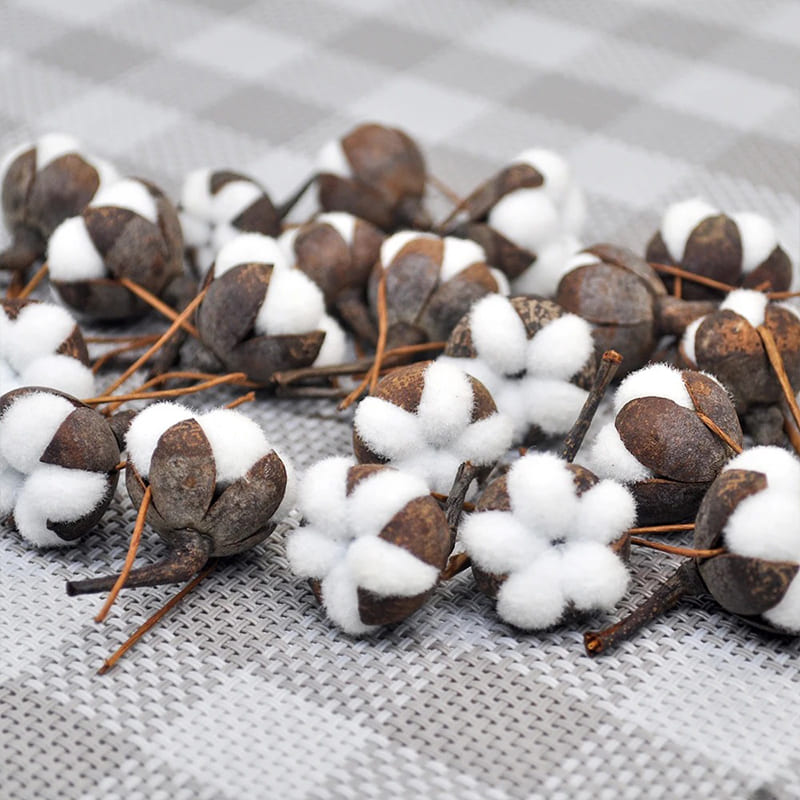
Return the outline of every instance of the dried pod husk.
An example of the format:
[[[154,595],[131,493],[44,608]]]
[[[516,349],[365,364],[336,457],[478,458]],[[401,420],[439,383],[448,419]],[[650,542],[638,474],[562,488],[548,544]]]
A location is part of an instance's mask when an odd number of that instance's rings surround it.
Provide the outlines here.
[[[530,446],[567,432],[583,406],[596,372],[596,358],[590,325],[551,300],[533,296],[504,297],[494,294],[480,299],[453,329],[440,360],[453,363],[480,380],[490,392],[500,412],[509,416],[514,422],[514,443]]]
[[[82,154],[80,144],[71,137],[60,134],[46,134],[31,144],[23,145],[6,154],[0,166],[0,181],[2,185],[2,209],[5,223],[12,236],[13,244],[0,255],[0,269],[22,271],[44,255],[49,237],[61,222],[80,213],[92,199],[102,184],[108,184],[116,179],[116,172],[107,162]]]
[[[0,518],[11,514],[11,522],[25,539],[38,546],[58,546],[72,544],[94,528],[109,505],[117,483],[120,452],[116,439],[105,417],[67,394],[45,387],[23,387],[0,396]]]
[[[410,227],[424,230],[430,228],[431,220],[423,205],[426,180],[426,169],[423,156],[413,139],[401,130],[373,123],[359,125],[340,139],[327,143],[319,154],[317,183],[320,206],[326,211],[345,211],[370,222],[387,231]]]
[[[778,242],[774,226],[766,218],[751,212],[740,212],[729,215],[722,213],[701,199],[695,198],[668,206],[660,227],[647,245],[646,257],[648,261],[680,267],[689,271],[730,285],[748,288],[766,288],[771,291],[785,291],[791,286],[793,271],[791,261]],[[686,281],[683,290],[683,296],[688,299],[719,299],[722,295],[721,291]],[[673,278],[664,275],[663,280],[668,287],[672,286]]]
[[[525,455],[505,474],[492,481],[483,492],[474,511],[463,524],[459,533],[472,564],[472,574],[480,591],[496,601],[498,614],[508,623],[524,629],[545,629],[599,609],[610,610],[623,596],[629,579],[623,562],[629,556],[628,528],[635,522],[635,502],[629,490],[614,481],[601,481],[583,466],[568,463],[547,452]]]
[[[487,264],[482,249],[475,243],[453,237],[442,237],[405,231],[385,239],[369,281],[368,300],[374,316],[378,316],[378,288],[380,280],[385,276],[388,319],[387,346],[391,347],[446,340],[454,327],[475,301],[492,292],[508,294],[508,284],[502,273]]]
[[[352,636],[371,632],[378,626],[400,622],[422,606],[434,589],[452,548],[451,535],[445,514],[419,478],[383,465],[354,465],[345,458],[331,458],[318,463],[309,470],[300,489],[300,507],[307,524],[290,536],[286,549],[294,573],[308,579],[317,598],[333,621]]]
[[[109,321],[134,318],[147,312],[151,307],[119,283],[118,278],[126,278],[159,296],[171,282],[183,275],[183,240],[177,213],[169,200],[159,188],[146,180],[127,178],[102,189],[80,215],[64,221],[54,232],[48,244],[48,260],[51,282],[61,300],[78,315],[92,320]]]

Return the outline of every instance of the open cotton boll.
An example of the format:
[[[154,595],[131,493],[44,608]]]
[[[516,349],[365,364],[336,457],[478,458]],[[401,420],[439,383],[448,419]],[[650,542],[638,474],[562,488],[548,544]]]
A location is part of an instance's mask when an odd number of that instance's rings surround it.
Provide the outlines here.
[[[539,248],[535,262],[514,280],[513,285],[516,294],[536,294],[546,297],[555,297],[560,280],[570,271],[569,265],[569,259],[583,247],[580,240],[571,234],[563,234]]]
[[[216,256],[214,268],[214,277],[218,278],[234,267],[244,264],[253,263],[272,264],[278,270],[292,265],[287,263],[282,249],[275,238],[257,233],[240,233],[221,247]]]
[[[345,179],[349,179],[353,177],[352,169],[343,148],[341,140],[338,139],[327,142],[318,153],[316,165],[318,173],[335,175]]]
[[[347,340],[345,332],[335,319],[328,314],[324,314],[317,323],[315,329],[324,331],[325,337],[312,366],[326,366],[336,364],[340,364],[344,361],[347,350]]]
[[[388,267],[401,250],[410,242],[418,238],[437,239],[436,235],[414,230],[404,230],[396,233],[386,238],[381,245],[380,252],[380,262],[384,267]]]
[[[625,483],[634,483],[646,480],[653,477],[652,471],[639,462],[625,447],[613,422],[611,422],[601,428],[589,450],[587,462],[590,469],[598,476],[604,478],[610,478]]]
[[[49,133],[43,135],[38,138],[35,144],[36,170],[39,171],[43,169],[58,158],[71,153],[80,154],[80,144],[75,138],[67,134],[57,133]]]
[[[306,527],[295,530],[287,540],[286,549],[287,556],[292,572],[301,577],[310,578],[321,578],[331,571],[338,562],[343,559],[347,551],[345,544],[312,527]]]
[[[469,424],[456,440],[453,450],[457,460],[470,462],[477,466],[490,466],[500,459],[511,447],[513,434],[513,421],[506,414],[494,413],[489,416]]]
[[[54,354],[37,358],[26,367],[19,375],[19,386],[46,386],[66,393],[78,398],[87,398],[95,396],[95,380],[91,369],[73,357],[59,354]],[[0,378],[0,387],[3,379]]]
[[[450,491],[459,466],[465,459],[450,450],[440,450],[428,448],[392,462],[394,467],[418,476],[424,480],[430,491],[446,494]]]
[[[4,337],[0,343],[0,349],[14,369],[21,371],[32,362],[41,357],[54,354],[75,329],[75,321],[65,309],[50,303],[31,303],[21,308],[15,320],[2,331]]]
[[[578,506],[575,518],[575,537],[584,540],[589,540],[605,545],[618,538],[622,532],[632,527],[636,520],[636,505],[634,497],[628,489],[615,481],[604,479],[585,492],[578,499]]]
[[[491,210],[488,217],[489,225],[515,244],[535,254],[560,234],[560,222],[557,209],[542,187],[518,189],[502,197]]]
[[[513,159],[512,163],[525,163],[537,170],[544,179],[544,188],[558,205],[565,199],[567,192],[571,185],[571,170],[566,160],[554,151],[543,148],[529,148]]]
[[[794,633],[800,632],[800,581],[795,577],[789,585],[781,601],[771,609],[763,613],[764,618],[778,627]]]
[[[255,322],[256,334],[263,335],[299,334],[316,330],[325,314],[324,296],[319,288],[304,274],[298,270],[288,270],[274,269],[271,275],[265,298],[258,312]]]
[[[347,472],[354,463],[353,459],[345,457],[330,457],[317,462],[308,469],[299,484],[298,491],[298,506],[303,515],[311,524],[325,529],[327,535],[332,538],[349,537],[346,489]]]
[[[568,382],[550,379],[536,378],[529,378],[524,380],[524,395],[527,405],[527,424],[536,424],[545,434],[553,436],[569,430],[583,406],[588,395],[587,391]]]
[[[155,200],[144,184],[135,179],[127,178],[105,185],[101,185],[90,204],[91,207],[114,207],[126,209],[138,214],[154,224],[158,223],[158,212]]]
[[[582,369],[594,352],[594,340],[592,336],[591,325],[585,320],[570,312],[547,323],[533,336],[528,346],[527,367],[530,373],[560,379],[567,381]]]
[[[752,271],[769,257],[778,244],[777,232],[771,222],[761,215],[753,212],[738,212],[730,215],[738,227],[742,251],[742,272],[747,273]]]
[[[366,397],[357,406],[353,421],[354,429],[370,449],[382,453],[391,461],[405,458],[427,447],[418,417],[414,414],[392,403],[376,397]]]
[[[487,295],[474,304],[470,312],[470,330],[474,347],[480,359],[490,364],[499,372],[508,376],[516,375],[526,368],[526,356],[528,349],[528,341],[524,324],[509,300],[501,295],[493,293]],[[474,375],[480,380],[480,376]]]
[[[467,517],[460,527],[459,536],[473,563],[486,572],[499,575],[522,569],[547,550],[549,541],[524,525],[512,514],[504,511],[492,510],[473,514]]]
[[[428,488],[425,481],[413,474],[396,470],[383,470],[364,479],[358,484],[349,497],[349,522],[352,536],[376,536],[400,510],[411,500],[428,495]]]
[[[768,302],[768,296],[762,292],[744,289],[738,289],[729,293],[720,305],[718,310],[731,310],[743,317],[754,327],[761,325],[765,322],[765,313]]]
[[[88,232],[83,217],[77,216],[65,220],[55,229],[48,242],[47,261],[51,280],[67,283],[108,277],[104,260],[96,248]]]
[[[213,209],[213,202],[210,190],[210,181],[212,170],[208,168],[199,168],[189,172],[185,177],[181,188],[180,205],[190,218],[200,217],[204,220],[212,219]]]
[[[564,596],[580,611],[587,611],[595,609],[610,610],[623,598],[629,582],[629,575],[620,558],[609,548],[598,543],[585,541],[574,543],[562,552],[560,571]]]
[[[786,495],[769,488],[741,501],[729,518],[724,529],[725,542],[731,551],[740,555],[776,561],[800,561],[800,499],[795,495]]]
[[[674,203],[668,207],[663,217],[660,230],[662,239],[672,259],[677,262],[682,261],[686,245],[690,235],[696,226],[705,219],[718,214],[718,210],[700,198],[696,197],[680,202]]]
[[[440,277],[441,282],[449,280],[460,272],[473,264],[486,262],[486,254],[483,248],[477,243],[469,239],[448,236],[443,238],[443,250]]]
[[[211,206],[212,221],[218,224],[231,220],[235,220],[239,215],[263,196],[263,191],[258,185],[249,180],[236,180],[225,184],[216,194],[212,195]]]
[[[775,446],[756,446],[748,449],[732,458],[726,465],[725,470],[749,470],[766,474],[769,489],[781,494],[792,496],[800,496],[800,460],[783,448]]]
[[[210,444],[213,454],[216,473],[216,482],[218,486],[225,486],[243,477],[257,461],[272,450],[261,427],[242,413],[232,409],[215,409],[198,417],[197,420]]]
[[[454,441],[469,424],[474,402],[472,387],[467,374],[462,370],[449,364],[434,361],[425,371],[424,386],[417,410],[417,415],[427,440],[435,446],[445,446]]]
[[[548,628],[556,624],[562,617],[566,603],[561,586],[560,571],[560,554],[552,550],[545,553],[523,570],[511,574],[498,590],[496,610],[499,616],[507,622],[522,629],[537,630]]]
[[[647,366],[628,375],[621,383],[614,396],[614,408],[616,414],[631,400],[643,397],[659,397],[671,400],[678,405],[688,409],[695,409],[683,380],[680,371],[665,364],[657,363]]]
[[[352,245],[354,240],[357,217],[347,212],[341,211],[333,211],[320,214],[314,220],[319,223],[327,224],[334,228],[348,245]]]
[[[402,596],[413,596],[431,589],[437,582],[439,570],[435,567],[422,561],[406,550],[376,537],[362,537],[353,543],[348,550],[346,558],[347,564],[356,583],[361,587],[381,597]]]
[[[159,402],[147,407],[134,418],[126,434],[126,441],[128,458],[144,480],[148,478],[152,456],[160,438],[166,430],[182,420],[195,418],[192,411],[176,403],[168,402]]]
[[[377,626],[363,624],[360,617],[357,585],[345,560],[334,566],[321,583],[322,602],[330,619],[349,635],[358,636],[366,634],[376,630]]]

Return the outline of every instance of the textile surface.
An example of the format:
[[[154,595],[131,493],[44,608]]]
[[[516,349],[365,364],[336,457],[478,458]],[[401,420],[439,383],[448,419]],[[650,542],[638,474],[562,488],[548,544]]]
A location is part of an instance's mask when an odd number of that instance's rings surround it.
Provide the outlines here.
[[[800,736],[797,723],[800,641],[760,635],[704,598],[681,606],[608,655],[592,661],[582,652],[582,629],[611,621],[605,616],[543,634],[522,634],[501,623],[466,573],[439,589],[430,602],[403,624],[354,642],[328,624],[306,585],[288,572],[282,530],[252,552],[224,563],[104,678],[94,673],[104,658],[176,591],[170,587],[123,591],[106,624],[93,623],[98,597],[66,598],[63,582],[120,568],[136,513],[120,490],[100,527],[75,549],[36,552],[5,526],[0,541],[0,798],[142,799],[459,797],[463,800],[522,798],[800,798]],[[197,166],[233,167],[260,178],[279,201],[307,176],[320,145],[366,119],[398,124],[419,140],[433,174],[463,194],[527,146],[550,146],[567,155],[589,198],[585,242],[608,240],[642,250],[668,202],[699,194],[727,211],[756,210],[771,218],[796,265],[800,247],[800,104],[800,4],[792,0],[708,0],[704,2],[424,0],[180,0],[163,4],[154,0],[6,0],[0,3],[0,152],[49,129],[70,132],[126,172],[153,179],[175,197],[184,173]],[[243,408],[303,470],[321,456],[350,452],[350,418],[325,401],[262,400]],[[674,559],[636,551],[634,584],[619,611],[630,609],[666,576]],[[140,559],[156,559],[164,550],[155,533],[146,530]],[[194,402],[208,406],[233,396],[222,391]],[[442,214],[447,202],[432,194],[431,207]],[[314,208],[311,197],[296,211],[299,218]]]

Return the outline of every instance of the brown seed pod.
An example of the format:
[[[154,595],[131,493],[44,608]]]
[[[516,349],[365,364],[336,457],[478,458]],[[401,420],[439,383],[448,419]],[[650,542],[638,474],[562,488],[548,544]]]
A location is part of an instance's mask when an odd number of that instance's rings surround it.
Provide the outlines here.
[[[355,465],[345,458],[331,458],[318,463],[308,470],[300,490],[300,508],[308,524],[291,534],[287,547],[290,565],[295,573],[309,579],[314,593],[333,621],[351,635],[360,635],[374,630],[375,626],[396,623],[412,614],[428,599],[438,580],[452,547],[451,534],[444,512],[429,494],[425,482],[414,476],[382,465]]]
[[[151,307],[123,286],[118,279],[127,278],[155,295],[160,295],[170,283],[183,274],[182,235],[176,211],[162,191],[147,181],[132,178],[119,181],[101,191],[80,215],[64,221],[54,232],[48,245],[48,259],[51,281],[62,301],[79,315],[95,320],[119,320],[142,315]]]
[[[410,227],[424,230],[430,228],[431,221],[422,204],[426,180],[425,162],[419,148],[409,136],[399,129],[371,123],[358,126],[340,139],[328,143],[319,154],[317,183],[320,206],[326,211],[345,211],[370,222],[387,231]]]
[[[673,204],[667,208],[660,229],[654,234],[647,247],[646,257],[648,261],[681,267],[689,271],[730,285],[748,288],[766,288],[771,291],[783,291],[788,289],[792,280],[792,264],[786,253],[779,245],[774,227],[767,219],[751,212],[726,215],[698,198]],[[685,283],[683,295],[688,299],[720,298],[721,292],[697,284]],[[664,276],[664,283],[671,288],[672,279]]]

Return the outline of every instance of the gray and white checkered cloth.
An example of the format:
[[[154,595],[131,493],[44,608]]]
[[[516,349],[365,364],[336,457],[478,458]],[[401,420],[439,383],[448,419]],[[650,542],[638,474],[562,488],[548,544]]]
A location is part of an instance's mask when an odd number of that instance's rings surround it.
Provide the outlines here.
[[[0,545],[0,797],[150,800],[255,797],[317,798],[458,797],[464,800],[519,798],[800,798],[799,640],[762,637],[706,600],[685,605],[609,655],[593,661],[584,655],[578,629],[523,636],[500,623],[463,574],[406,622],[373,638],[354,642],[328,625],[306,586],[288,573],[282,535],[219,569],[103,679],[94,670],[174,589],[124,591],[106,625],[91,622],[98,598],[66,598],[63,581],[120,567],[135,514],[121,493],[97,532],[72,551],[37,552],[4,528]],[[585,241],[609,240],[642,250],[668,202],[699,193],[725,210],[755,209],[773,219],[795,264],[800,250],[800,103],[800,4],[795,0],[707,0],[703,3],[621,0],[541,0],[529,3],[488,0],[174,0],[0,0],[0,152],[49,129],[70,132],[129,172],[153,179],[175,196],[184,173],[196,166],[234,167],[258,177],[281,200],[308,174],[319,146],[365,119],[399,124],[419,140],[435,175],[464,193],[526,146],[550,146],[569,157],[590,203]],[[303,469],[322,456],[350,451],[349,419],[322,402],[268,401],[244,408]],[[635,553],[636,580],[623,609],[632,608],[669,570],[669,557]],[[146,534],[141,558],[157,558],[163,548],[153,533]]]

